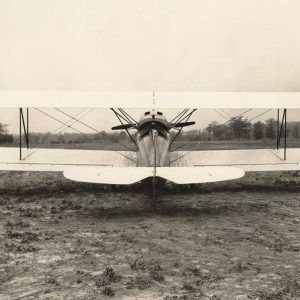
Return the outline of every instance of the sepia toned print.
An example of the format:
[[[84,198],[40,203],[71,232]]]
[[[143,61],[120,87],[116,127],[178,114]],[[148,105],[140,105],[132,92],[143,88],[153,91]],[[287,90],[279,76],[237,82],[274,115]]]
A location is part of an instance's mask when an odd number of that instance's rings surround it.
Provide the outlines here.
[[[21,299],[162,299],[245,300],[300,299],[300,196],[300,37],[299,0],[93,0],[0,0],[0,300]]]
[[[299,294],[299,289],[296,264],[298,249],[298,205],[300,156],[299,137],[300,116],[299,109],[266,108],[168,109],[157,108],[155,99],[150,99],[145,109],[87,107],[77,108],[47,107],[1,108],[2,116],[6,123],[1,125],[0,169],[2,185],[3,266],[1,296],[11,298],[74,298],[83,299],[113,297],[125,299],[171,299],[175,298],[216,299],[252,299],[282,295],[294,298]]]

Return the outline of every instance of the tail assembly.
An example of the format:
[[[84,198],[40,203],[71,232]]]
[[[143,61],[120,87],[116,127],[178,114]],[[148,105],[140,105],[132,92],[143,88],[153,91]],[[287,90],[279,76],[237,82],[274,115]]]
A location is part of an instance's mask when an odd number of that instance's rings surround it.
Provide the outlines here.
[[[244,176],[245,172],[241,169],[233,167],[219,167],[215,166],[205,167],[156,167],[154,172],[153,167],[91,167],[85,166],[87,167],[76,167],[69,169],[64,172],[64,176],[69,179],[72,180],[84,182],[106,184],[129,185],[143,180],[149,177],[159,177],[177,184],[192,184],[223,181],[236,179]]]

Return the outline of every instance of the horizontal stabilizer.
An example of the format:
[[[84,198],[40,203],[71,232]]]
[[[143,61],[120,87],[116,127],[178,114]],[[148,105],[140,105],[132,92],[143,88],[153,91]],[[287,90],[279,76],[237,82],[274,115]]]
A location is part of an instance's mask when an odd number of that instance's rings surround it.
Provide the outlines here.
[[[95,183],[108,184],[129,185],[142,180],[148,177],[153,176],[153,168],[141,167],[126,167],[128,168],[120,167],[92,167],[75,167],[64,171],[64,176],[71,180],[83,182]]]
[[[241,169],[233,167],[183,167],[175,168],[171,167],[167,168],[157,168],[157,176],[164,178],[177,184],[191,184],[223,181],[236,179],[244,176],[245,172]]]
[[[81,166],[68,169],[69,170],[64,171],[64,175],[67,179],[83,182],[107,184],[129,185],[137,182],[149,177],[152,177],[154,173],[153,167],[127,167],[129,168],[118,167],[114,168],[112,167]],[[244,175],[244,171],[238,168],[230,167],[182,167],[178,168],[170,167],[157,167],[156,172],[156,176],[173,182],[177,184],[188,184],[197,183],[214,182],[239,178]]]

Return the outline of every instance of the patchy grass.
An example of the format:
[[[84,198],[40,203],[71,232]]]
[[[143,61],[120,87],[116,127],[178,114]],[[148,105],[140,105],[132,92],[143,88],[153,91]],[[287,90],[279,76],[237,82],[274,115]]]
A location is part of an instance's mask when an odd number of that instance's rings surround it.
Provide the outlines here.
[[[267,148],[274,149],[276,146],[276,140],[244,140],[236,141],[238,140],[218,141],[200,141],[176,140],[173,144],[173,150],[180,146],[185,145],[179,149],[182,150],[221,150],[244,149],[258,149]],[[36,146],[39,148],[67,149],[97,150],[102,150],[127,151],[129,149],[116,142],[104,141],[105,142],[83,143],[79,143],[65,144],[61,143],[49,144],[40,144]],[[300,148],[300,140],[294,139],[287,139],[287,147],[294,148]],[[128,147],[133,148],[132,143],[128,141],[121,142]],[[13,147],[18,147],[18,145],[10,145]],[[31,146],[35,149],[35,144]],[[9,145],[5,145],[6,148]]]
[[[300,245],[300,172],[288,172],[253,173],[235,181],[198,185],[189,191],[168,185],[160,193],[158,206],[153,210],[151,199],[144,191],[144,187],[138,185],[131,188],[119,187],[113,191],[107,186],[84,184],[68,181],[59,173],[0,172],[0,229],[0,277],[1,281],[0,298],[18,299],[23,297],[42,298],[91,299],[105,297],[153,299],[298,299],[300,291],[298,270]]]

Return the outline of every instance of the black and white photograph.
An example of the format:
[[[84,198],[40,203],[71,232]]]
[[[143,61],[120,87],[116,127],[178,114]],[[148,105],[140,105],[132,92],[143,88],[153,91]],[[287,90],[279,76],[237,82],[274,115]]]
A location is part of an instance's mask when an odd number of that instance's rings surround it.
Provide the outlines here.
[[[0,0],[0,300],[61,299],[142,299],[267,300],[300,299],[300,3],[295,0],[152,0]]]

